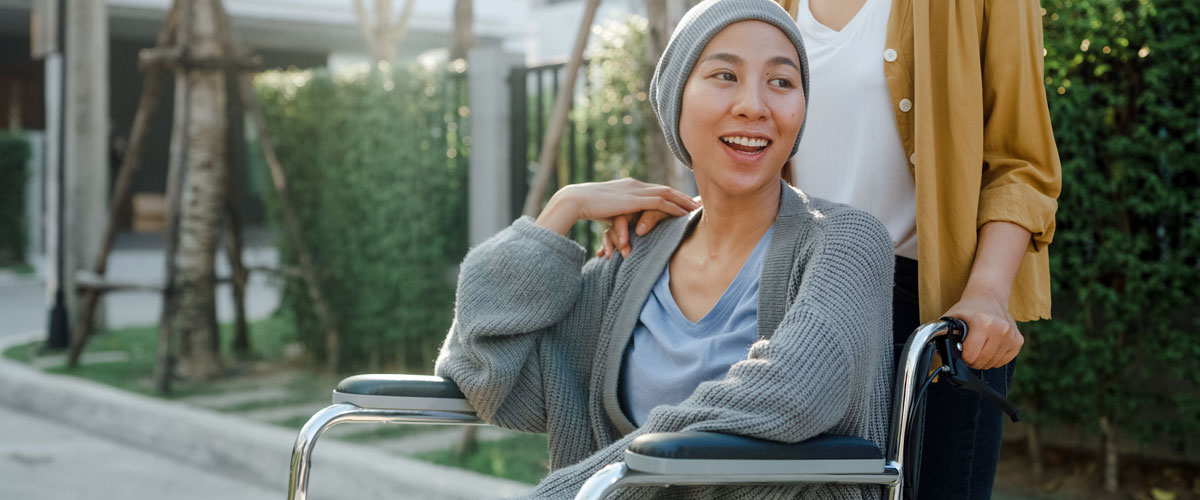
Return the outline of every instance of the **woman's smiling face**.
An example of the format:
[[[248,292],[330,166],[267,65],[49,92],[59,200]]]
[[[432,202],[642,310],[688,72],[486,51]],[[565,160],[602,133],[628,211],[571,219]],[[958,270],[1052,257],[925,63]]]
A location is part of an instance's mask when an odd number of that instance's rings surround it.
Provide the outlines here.
[[[732,195],[752,192],[778,182],[780,172],[792,149],[803,122],[806,106],[802,86],[800,63],[795,47],[783,32],[768,23],[757,21],[742,21],[727,26],[710,41],[700,56],[685,86],[682,99],[679,129],[683,144],[691,158],[698,185],[711,184]]]

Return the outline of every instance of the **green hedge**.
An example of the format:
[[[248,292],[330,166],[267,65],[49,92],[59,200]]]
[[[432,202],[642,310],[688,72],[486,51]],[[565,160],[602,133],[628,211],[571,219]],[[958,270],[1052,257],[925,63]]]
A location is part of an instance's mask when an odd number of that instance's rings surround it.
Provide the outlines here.
[[[604,180],[625,177],[646,178],[646,136],[649,131],[657,131],[646,91],[649,85],[649,77],[643,65],[647,42],[647,21],[643,17],[631,16],[623,21],[611,20],[595,28],[589,52],[590,56],[587,73],[591,81],[584,99],[575,106],[573,113],[577,121],[586,124],[585,130],[592,130],[591,143],[584,146],[592,149],[596,180]]]
[[[465,74],[417,69],[372,70],[333,75],[325,71],[265,73],[256,79],[256,89],[263,103],[274,143],[288,176],[288,182],[308,246],[319,269],[322,287],[332,306],[341,334],[339,367],[348,371],[375,370],[396,367],[418,370],[429,369],[452,318],[455,271],[467,248],[467,155],[470,139],[465,135],[467,118]],[[301,340],[318,359],[325,358],[323,334],[301,282],[291,278],[286,284],[282,306],[295,319]],[[295,265],[295,255],[278,223],[282,265]],[[272,221],[280,221],[274,194],[267,188],[268,210]]]
[[[7,133],[0,133],[0,266],[20,265],[25,263],[25,252],[28,235],[26,224],[26,192],[29,176],[27,165],[30,154],[30,145],[23,135]]]
[[[1046,85],[1063,168],[1063,191],[1059,200],[1058,229],[1051,250],[1055,319],[1023,326],[1027,341],[1017,373],[1017,391],[1033,419],[1077,426],[1099,435],[1099,418],[1107,417],[1121,438],[1171,444],[1181,452],[1200,453],[1200,256],[1200,80],[1200,3],[1188,0],[1045,0]]]

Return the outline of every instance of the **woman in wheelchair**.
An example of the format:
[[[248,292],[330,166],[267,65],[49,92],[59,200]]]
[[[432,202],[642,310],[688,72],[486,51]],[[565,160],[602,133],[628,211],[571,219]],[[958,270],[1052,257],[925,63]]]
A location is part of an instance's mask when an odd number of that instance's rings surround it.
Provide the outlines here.
[[[804,195],[781,180],[781,168],[795,152],[803,127],[808,89],[806,54],[794,21],[772,0],[707,0],[687,13],[673,35],[652,80],[650,98],[673,152],[694,171],[704,208],[674,189],[628,179],[568,186],[555,193],[537,220],[525,216],[471,251],[462,263],[454,324],[437,360],[436,374],[454,380],[483,420],[501,427],[548,434],[551,472],[529,496],[533,498],[571,498],[590,474],[618,460],[633,438],[649,432],[713,431],[792,443],[826,433],[863,437],[884,448],[890,408],[892,243],[884,226],[865,212]],[[656,209],[678,214],[635,242],[629,255],[587,260],[585,250],[564,236],[578,220],[610,221],[621,215]],[[880,486],[782,486],[627,488],[621,498],[878,498]]]

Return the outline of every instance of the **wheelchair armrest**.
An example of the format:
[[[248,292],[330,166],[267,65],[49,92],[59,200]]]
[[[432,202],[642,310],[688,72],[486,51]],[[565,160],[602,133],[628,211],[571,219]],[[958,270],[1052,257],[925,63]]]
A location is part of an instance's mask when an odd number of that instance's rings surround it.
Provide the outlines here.
[[[727,475],[748,474],[881,474],[886,469],[882,451],[872,442],[863,438],[834,435],[821,435],[799,443],[790,444],[734,435],[705,432],[648,433],[633,440],[625,454],[626,465],[632,470],[649,473],[694,475],[715,474]]]
[[[441,377],[414,375],[368,374],[349,377],[341,381],[333,392],[333,403],[349,403],[364,408],[395,410],[428,410],[470,413],[474,413],[474,409],[453,381]]]

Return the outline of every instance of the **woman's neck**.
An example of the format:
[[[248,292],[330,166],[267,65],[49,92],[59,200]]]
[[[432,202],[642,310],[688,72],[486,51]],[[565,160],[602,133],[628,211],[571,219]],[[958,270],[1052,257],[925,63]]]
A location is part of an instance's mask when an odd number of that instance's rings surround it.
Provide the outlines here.
[[[778,182],[747,195],[732,196],[717,189],[707,189],[700,187],[703,208],[700,220],[686,242],[694,245],[695,249],[713,258],[742,254],[747,247],[752,248],[776,219],[780,201],[781,186]]]

